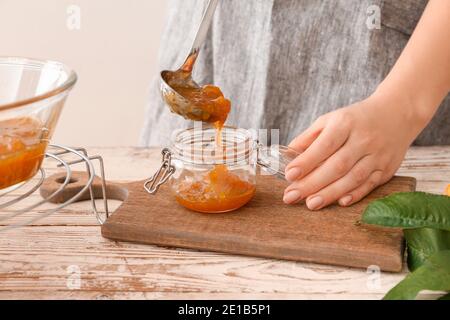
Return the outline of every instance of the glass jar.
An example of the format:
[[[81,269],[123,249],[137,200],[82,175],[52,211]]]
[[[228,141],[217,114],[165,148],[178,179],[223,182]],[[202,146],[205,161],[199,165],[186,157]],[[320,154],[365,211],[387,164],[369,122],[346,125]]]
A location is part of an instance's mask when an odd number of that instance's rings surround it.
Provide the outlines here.
[[[173,135],[170,148],[163,149],[162,165],[152,178],[145,182],[144,188],[153,195],[163,183],[168,182],[176,201],[181,205],[191,210],[206,213],[222,213],[236,210],[248,203],[255,194],[257,185],[256,180],[258,164],[267,170],[263,171],[272,174],[277,174],[284,177],[285,166],[299,154],[295,151],[283,146],[274,145],[270,147],[261,146],[257,141],[255,132],[243,129],[228,127],[224,127],[218,138],[216,128],[210,127],[200,129],[194,128],[178,131]],[[220,137],[221,143],[216,142]]]

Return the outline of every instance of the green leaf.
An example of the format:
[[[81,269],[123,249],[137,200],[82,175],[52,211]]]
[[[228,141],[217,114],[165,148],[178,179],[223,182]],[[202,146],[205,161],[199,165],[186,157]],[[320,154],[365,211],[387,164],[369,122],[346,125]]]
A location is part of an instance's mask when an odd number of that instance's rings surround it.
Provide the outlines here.
[[[446,250],[450,250],[450,233],[449,231],[426,228],[421,228],[417,229],[404,229],[404,235],[407,243],[408,251],[408,264],[409,270],[414,271],[424,263],[430,256],[439,251]]]
[[[369,204],[363,214],[362,221],[368,224],[375,224],[390,227],[399,227],[407,229],[416,228],[432,228],[450,231],[450,197],[420,192],[412,192],[408,193],[399,193],[391,195],[382,199],[376,200]]]
[[[402,281],[389,291],[384,298],[386,300],[410,300],[415,299],[418,293],[423,290],[442,291],[450,292],[450,250],[446,250],[437,252],[424,262],[424,264],[411,273]]]

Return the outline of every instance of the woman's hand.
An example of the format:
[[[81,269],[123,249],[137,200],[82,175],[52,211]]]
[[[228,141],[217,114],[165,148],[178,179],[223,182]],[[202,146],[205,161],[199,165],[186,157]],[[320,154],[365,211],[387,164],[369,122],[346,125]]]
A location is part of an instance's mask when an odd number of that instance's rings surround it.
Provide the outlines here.
[[[304,199],[310,209],[317,210],[337,201],[343,206],[348,206],[360,200],[377,186],[389,180],[399,167],[410,144],[431,119],[444,98],[450,91],[450,8],[450,1],[430,0],[420,22],[395,66],[373,95],[364,101],[322,116],[307,130],[293,141],[290,146],[299,151],[306,150],[286,168],[286,179],[293,183],[285,190],[284,202],[294,203]]]
[[[360,200],[378,186],[388,181],[395,173],[399,167],[410,145],[423,127],[418,117],[411,113],[410,108],[399,100],[391,97],[387,98],[377,94],[359,103],[343,108],[320,117],[312,126],[294,140],[289,146],[294,149],[303,153],[288,165],[286,169],[286,179],[292,184],[285,190],[284,202],[290,204],[306,199],[306,203],[309,209],[318,210],[337,201],[342,206],[348,206]]]

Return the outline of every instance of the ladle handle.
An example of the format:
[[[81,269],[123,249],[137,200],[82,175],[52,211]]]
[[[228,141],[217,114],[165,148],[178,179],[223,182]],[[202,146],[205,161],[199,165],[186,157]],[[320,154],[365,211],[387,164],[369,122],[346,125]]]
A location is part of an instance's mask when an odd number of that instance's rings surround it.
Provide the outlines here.
[[[213,18],[219,0],[209,0],[200,25],[198,30],[190,52],[188,57],[183,65],[181,69],[188,72],[191,72],[201,47],[205,40]]]

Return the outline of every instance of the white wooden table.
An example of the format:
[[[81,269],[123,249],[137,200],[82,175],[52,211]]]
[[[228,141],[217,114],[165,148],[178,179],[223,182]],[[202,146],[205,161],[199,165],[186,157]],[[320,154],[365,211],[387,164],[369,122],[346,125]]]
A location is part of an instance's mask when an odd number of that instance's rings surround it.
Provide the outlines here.
[[[117,242],[102,238],[99,225],[90,210],[90,202],[85,202],[72,205],[47,218],[39,221],[33,225],[0,233],[0,299],[201,299],[379,299],[392,287],[404,277],[406,273],[396,274],[382,273],[378,275],[362,270],[322,265],[299,263],[214,253],[193,251]],[[450,180],[450,147],[411,148],[398,174],[416,177],[418,181],[417,189],[441,194]],[[101,154],[105,160],[107,180],[138,180],[146,178],[156,169],[160,160],[160,151],[156,149],[122,148],[89,148],[90,154]],[[435,298],[433,294],[424,293],[421,298]],[[36,194],[27,201],[34,201],[40,196]],[[38,212],[29,212],[29,217],[34,216]],[[112,209],[118,206],[111,202]]]

